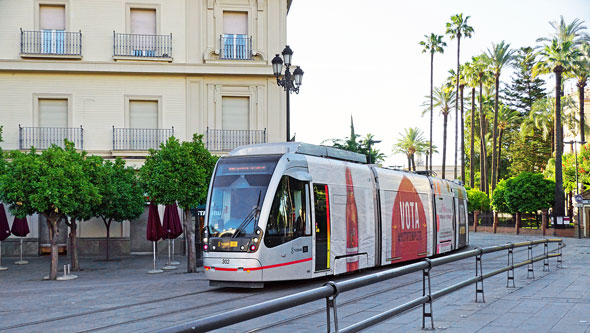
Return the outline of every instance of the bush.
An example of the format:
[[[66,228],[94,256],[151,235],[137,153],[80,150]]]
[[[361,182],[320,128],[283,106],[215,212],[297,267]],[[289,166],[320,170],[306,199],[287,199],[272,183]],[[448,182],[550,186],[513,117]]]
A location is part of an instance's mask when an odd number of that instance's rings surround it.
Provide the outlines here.
[[[468,201],[468,210],[471,214],[474,211],[489,211],[490,207],[490,201],[488,197],[485,193],[480,191],[476,189],[471,189],[467,191]]]
[[[496,212],[510,213],[510,210],[508,206],[505,198],[506,190],[506,186],[507,180],[503,179],[497,184],[492,196],[491,206]]]
[[[528,172],[524,172],[517,176],[509,179],[505,182],[505,192],[503,196],[507,207],[510,212],[533,213],[543,209],[548,209],[553,205],[555,198],[555,183],[553,180],[545,179],[542,174]]]

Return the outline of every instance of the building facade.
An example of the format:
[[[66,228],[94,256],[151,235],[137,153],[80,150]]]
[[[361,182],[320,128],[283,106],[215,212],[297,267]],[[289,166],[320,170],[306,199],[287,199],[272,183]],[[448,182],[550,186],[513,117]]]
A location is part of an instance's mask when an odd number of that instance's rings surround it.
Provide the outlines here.
[[[75,143],[77,148],[110,159],[121,156],[131,165],[140,167],[150,148],[156,148],[169,137],[173,135],[181,140],[191,140],[194,133],[202,134],[207,147],[212,153],[222,154],[242,144],[284,141],[286,129],[284,92],[278,86],[272,73],[271,60],[286,45],[286,19],[291,0],[112,0],[96,1],[74,0],[0,0],[0,124],[3,128],[3,150],[26,150],[33,146],[42,150],[53,143],[62,144],[65,137]],[[145,216],[139,220],[111,227],[115,251],[122,253],[149,251],[150,247],[145,239]],[[100,220],[81,223],[79,235],[82,244],[86,241],[89,254],[98,254],[106,231]],[[32,231],[27,240],[27,253],[37,253],[43,249],[45,222],[34,216],[28,219]],[[65,229],[59,237],[65,238]]]

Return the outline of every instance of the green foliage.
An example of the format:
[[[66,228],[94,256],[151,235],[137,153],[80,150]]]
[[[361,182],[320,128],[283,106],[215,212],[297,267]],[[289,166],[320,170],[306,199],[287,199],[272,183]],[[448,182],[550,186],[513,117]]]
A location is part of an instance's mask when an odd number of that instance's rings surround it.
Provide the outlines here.
[[[490,201],[488,197],[485,193],[480,191],[476,189],[471,189],[467,191],[468,201],[468,211],[471,213],[475,211],[489,211],[490,207]]]
[[[499,212],[510,213],[510,210],[506,202],[505,198],[506,190],[506,186],[507,180],[503,178],[496,186],[492,195],[492,200],[491,204],[493,209],[494,210]]]
[[[147,158],[139,173],[143,187],[154,203],[169,205],[177,202],[181,208],[186,209],[197,206],[205,202],[209,183],[217,158],[212,156],[205,148],[202,139],[202,135],[194,134],[192,142],[180,142],[172,136],[165,144],[161,144],[161,150],[150,150],[150,154]]]
[[[506,180],[503,196],[507,207],[507,210],[511,212],[532,213],[542,209],[546,209],[552,206],[555,199],[555,182],[544,178],[542,174],[528,172],[524,172],[519,175]]]
[[[86,167],[89,173],[94,179],[100,193],[103,197],[101,204],[95,207],[94,215],[102,218],[105,223],[112,221],[122,222],[128,220],[132,220],[138,217],[143,213],[145,201],[144,200],[144,194],[136,175],[136,171],[131,167],[126,167],[124,160],[118,158],[113,162],[107,160],[100,164],[101,158],[94,158],[87,161]]]
[[[374,137],[372,134],[368,133],[365,137],[361,139],[361,136],[355,133],[353,120],[351,115],[351,122],[350,129],[351,132],[350,136],[343,139],[332,139],[324,140],[322,144],[329,142],[332,147],[340,149],[354,152],[358,153],[363,154],[367,157],[367,162],[371,161],[374,163],[378,163],[384,161],[385,155],[378,150],[374,148]],[[370,145],[370,141],[372,144]]]
[[[538,77],[533,79],[532,70],[537,56],[532,47],[522,47],[517,52],[515,56],[514,66],[516,70],[511,83],[504,91],[506,103],[518,111],[524,116],[528,116],[535,100],[543,99],[547,96],[544,89],[545,81]]]

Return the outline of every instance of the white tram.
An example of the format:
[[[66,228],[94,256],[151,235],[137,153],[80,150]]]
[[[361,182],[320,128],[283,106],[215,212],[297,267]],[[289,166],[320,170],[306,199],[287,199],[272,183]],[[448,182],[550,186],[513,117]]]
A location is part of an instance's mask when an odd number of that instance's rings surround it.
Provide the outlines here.
[[[454,182],[412,173],[387,169],[367,164],[364,155],[322,146],[290,142],[244,146],[236,149],[218,161],[209,189],[203,238],[204,268],[211,285],[262,287],[265,281],[304,279],[345,273],[370,267],[381,266],[440,254],[466,246],[468,242],[467,213],[467,197],[465,189]]]

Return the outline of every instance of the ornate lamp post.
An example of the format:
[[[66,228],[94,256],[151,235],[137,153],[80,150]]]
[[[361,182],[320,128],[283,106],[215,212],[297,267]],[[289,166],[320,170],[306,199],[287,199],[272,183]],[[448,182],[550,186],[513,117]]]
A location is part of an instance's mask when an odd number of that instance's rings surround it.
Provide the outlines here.
[[[283,87],[286,93],[286,140],[287,142],[291,140],[290,131],[290,93],[295,92],[297,95],[302,82],[303,71],[298,65],[291,75],[290,69],[293,52],[287,44],[282,52],[283,60],[278,53],[273,59],[272,64],[273,72],[277,80],[277,84],[282,87]],[[281,74],[284,63],[285,67],[285,71],[283,76],[281,78]]]

